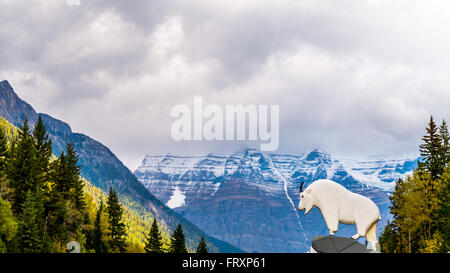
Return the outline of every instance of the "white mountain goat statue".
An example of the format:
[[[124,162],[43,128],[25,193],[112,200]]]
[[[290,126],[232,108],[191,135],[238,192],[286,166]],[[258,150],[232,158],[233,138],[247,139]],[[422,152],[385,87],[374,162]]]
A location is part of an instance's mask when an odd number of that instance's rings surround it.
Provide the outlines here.
[[[355,224],[357,229],[357,234],[351,237],[356,240],[357,238],[366,236],[367,241],[370,242],[373,250],[378,250],[378,243],[376,235],[377,222],[381,219],[379,209],[375,203],[370,199],[362,195],[351,192],[341,185],[328,179],[322,179],[314,182],[303,191],[303,186],[304,182],[301,183],[300,190],[300,201],[298,209],[301,211],[306,209],[305,215],[315,206],[321,211],[331,236],[338,230],[339,222],[346,224]]]

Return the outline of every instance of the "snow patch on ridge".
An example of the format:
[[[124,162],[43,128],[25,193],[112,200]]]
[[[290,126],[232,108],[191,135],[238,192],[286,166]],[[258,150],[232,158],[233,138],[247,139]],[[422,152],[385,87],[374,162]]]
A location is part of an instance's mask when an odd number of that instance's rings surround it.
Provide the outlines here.
[[[185,200],[186,196],[184,194],[179,188],[180,187],[176,186],[169,200],[166,204],[169,208],[173,209],[174,208],[181,207],[185,205]]]

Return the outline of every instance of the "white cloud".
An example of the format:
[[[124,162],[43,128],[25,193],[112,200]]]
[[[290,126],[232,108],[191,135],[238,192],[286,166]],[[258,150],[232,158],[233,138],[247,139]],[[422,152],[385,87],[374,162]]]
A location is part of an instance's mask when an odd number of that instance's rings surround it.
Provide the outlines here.
[[[70,123],[75,131],[83,132],[103,142],[132,168],[145,153],[178,152],[192,152],[235,149],[248,144],[224,142],[200,143],[177,143],[170,139],[170,108],[178,103],[192,104],[194,95],[201,95],[208,104],[280,104],[281,133],[280,152],[296,152],[315,147],[321,147],[340,154],[359,153],[398,153],[415,151],[429,114],[434,114],[437,119],[449,118],[450,90],[450,18],[450,3],[446,1],[315,1],[191,1],[187,3],[175,1],[151,1],[130,4],[123,1],[103,1],[82,1],[81,6],[70,6],[61,1],[0,1],[0,15],[5,21],[0,27],[2,46],[0,53],[0,78],[9,80],[20,96],[40,110]]]

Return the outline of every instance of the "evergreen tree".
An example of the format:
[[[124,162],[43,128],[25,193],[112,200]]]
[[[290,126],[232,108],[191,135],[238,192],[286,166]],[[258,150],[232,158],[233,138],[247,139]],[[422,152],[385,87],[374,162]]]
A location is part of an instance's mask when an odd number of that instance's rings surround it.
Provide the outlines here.
[[[398,241],[399,234],[396,226],[388,221],[387,225],[384,228],[383,232],[380,234],[379,241],[381,248],[381,252],[386,253],[394,253],[398,252],[399,248]]]
[[[92,248],[94,249],[96,253],[107,253],[107,248],[106,244],[103,239],[103,234],[101,226],[101,218],[103,210],[103,201],[100,201],[99,209],[98,210],[96,215],[96,219],[94,224],[93,239],[93,244]]]
[[[68,194],[69,196],[70,186],[67,180],[67,171],[65,155],[62,151],[60,157],[51,163],[51,180],[54,184],[51,190],[48,194],[48,201],[46,204],[46,213],[47,222],[46,229],[53,242],[59,242],[60,244],[67,243],[68,235],[69,231],[67,225],[67,218],[69,202]]]
[[[12,194],[12,199],[13,203],[12,205],[13,211],[17,214],[21,212],[22,205],[25,201],[27,192],[35,190],[37,185],[36,170],[36,152],[33,138],[30,133],[30,129],[28,125],[28,120],[25,119],[18,136],[18,138],[12,146],[10,157],[7,163],[6,169],[7,177],[10,182],[10,186],[13,191]]]
[[[441,139],[439,135],[438,128],[434,121],[432,116],[430,116],[430,120],[426,129],[427,133],[422,139],[425,142],[419,146],[420,155],[424,157],[424,161],[419,163],[419,168],[424,170],[430,173],[433,180],[439,178],[443,171],[442,160],[441,156],[442,150],[442,143]]]
[[[171,237],[171,242],[170,249],[172,253],[187,253],[187,251],[184,234],[183,231],[181,224],[178,224],[178,225]]]
[[[72,154],[69,160],[70,148],[67,155],[62,151],[60,157],[51,164],[51,180],[54,184],[49,194],[46,206],[46,214],[48,219],[46,227],[55,245],[63,246],[70,239],[76,238],[80,237],[82,225],[85,215],[84,210],[79,209],[74,199],[74,180],[79,178],[74,175],[76,163]]]
[[[122,205],[119,201],[118,196],[115,190],[111,187],[107,200],[107,210],[109,218],[109,234],[111,238],[109,245],[112,250],[116,252],[124,253],[126,249],[126,243],[125,239],[126,231],[125,226],[122,221],[123,209]]]
[[[5,133],[3,129],[3,128],[0,127],[0,198],[8,198],[9,192],[10,192],[9,188],[9,184],[5,174],[8,155],[8,141]]]
[[[200,241],[197,247],[196,252],[196,253],[200,254],[204,254],[208,253],[207,245],[203,236],[202,236]]]
[[[66,162],[68,179],[72,189],[71,188],[72,199],[75,203],[75,207],[81,212],[83,212],[86,206],[84,195],[84,185],[82,179],[80,178],[81,168],[77,164],[79,158],[75,150],[73,143],[68,143],[66,147],[67,152],[67,156],[65,158]]]
[[[36,195],[29,190],[26,194],[26,198],[24,203],[22,205],[22,211],[19,218],[20,218],[18,232],[17,236],[18,240],[18,248],[21,253],[38,253],[42,251],[43,242],[42,237],[42,233],[40,229],[40,220],[42,216],[40,214],[41,210],[41,206],[39,200],[37,200]]]
[[[442,143],[441,152],[442,163],[444,166],[448,166],[450,162],[450,137],[447,125],[445,120],[443,120],[441,125],[439,128],[439,135],[441,139]]]
[[[41,116],[39,116],[38,120],[34,128],[33,132],[33,136],[35,141],[36,159],[36,177],[39,187],[42,187],[45,181],[49,180],[49,169],[50,161],[52,154],[52,143],[47,133],[46,128],[42,120]]]
[[[163,252],[162,245],[162,237],[157,224],[156,218],[154,218],[149,234],[147,236],[145,246],[144,248],[147,253],[161,253]]]
[[[64,200],[70,200],[71,181],[68,169],[66,156],[63,150],[59,157],[52,165],[52,180],[55,184],[55,189],[54,196],[58,195],[58,197]]]
[[[437,232],[439,232],[439,236],[443,242],[440,252],[446,253],[446,252],[450,251],[450,166],[446,167],[442,176],[442,185],[439,197],[440,202],[440,206],[436,214],[437,226]]]
[[[5,169],[6,165],[6,161],[8,153],[8,141],[5,133],[3,129],[3,128],[0,127],[0,174],[2,174]]]

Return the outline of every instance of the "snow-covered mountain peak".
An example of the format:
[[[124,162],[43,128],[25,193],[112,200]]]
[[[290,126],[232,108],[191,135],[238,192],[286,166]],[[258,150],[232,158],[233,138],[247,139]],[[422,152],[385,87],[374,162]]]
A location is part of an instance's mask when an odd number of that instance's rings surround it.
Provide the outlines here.
[[[317,164],[324,164],[331,165],[331,156],[327,153],[318,149],[314,149],[305,156],[304,161],[306,161]]]

